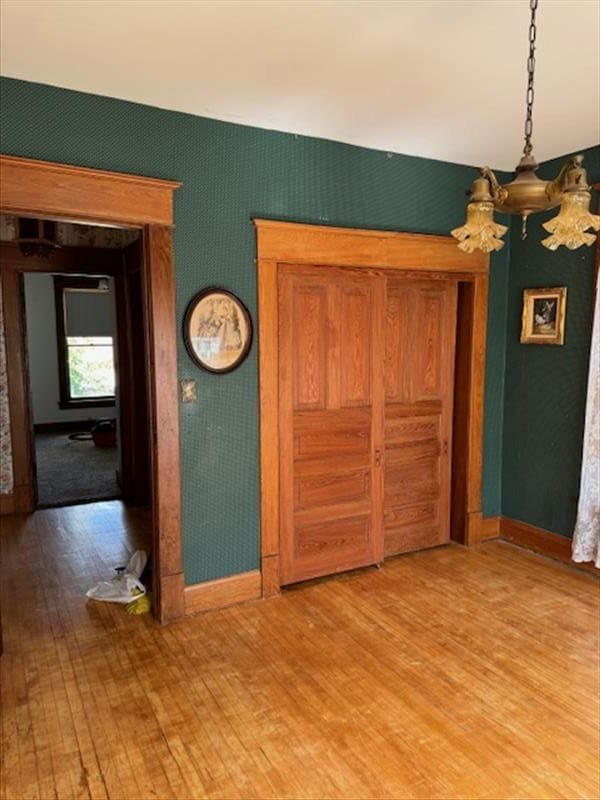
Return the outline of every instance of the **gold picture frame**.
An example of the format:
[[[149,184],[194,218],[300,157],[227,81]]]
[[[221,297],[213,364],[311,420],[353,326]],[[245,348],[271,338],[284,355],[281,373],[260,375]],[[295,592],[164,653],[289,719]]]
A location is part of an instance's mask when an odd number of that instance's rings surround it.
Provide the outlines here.
[[[567,287],[555,287],[553,288],[525,289],[523,295],[522,325],[520,342],[524,344],[564,345],[565,320]]]

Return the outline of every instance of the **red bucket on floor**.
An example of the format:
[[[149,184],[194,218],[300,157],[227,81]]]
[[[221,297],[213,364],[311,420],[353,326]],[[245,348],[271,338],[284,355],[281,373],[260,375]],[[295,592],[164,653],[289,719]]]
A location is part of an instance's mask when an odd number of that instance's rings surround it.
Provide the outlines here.
[[[116,447],[116,420],[107,418],[103,419],[99,419],[94,425],[91,430],[92,438],[95,446],[98,447],[105,448]]]

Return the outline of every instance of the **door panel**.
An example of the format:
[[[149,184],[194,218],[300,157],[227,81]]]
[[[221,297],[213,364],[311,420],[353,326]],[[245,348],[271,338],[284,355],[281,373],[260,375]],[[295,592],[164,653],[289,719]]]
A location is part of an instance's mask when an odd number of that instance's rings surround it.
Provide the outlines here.
[[[437,545],[449,540],[451,437],[457,284],[449,281],[408,279],[399,275],[358,273],[351,269],[281,265],[279,277],[280,526],[281,585],[382,561],[384,556]]]
[[[326,288],[322,286],[309,285],[298,287],[294,293],[294,318],[304,322],[294,327],[295,345],[297,352],[302,353],[304,357],[294,360],[294,409],[306,408],[323,409],[326,405],[326,392],[327,302]]]
[[[413,281],[394,276],[387,279],[385,338],[385,362],[386,366],[384,516],[386,556],[433,546],[450,540],[451,438],[457,289],[455,283],[437,280]]]
[[[384,393],[383,320],[385,285],[383,277],[338,268],[288,266],[280,267],[279,392],[280,413],[281,583],[286,584],[382,561],[383,555],[383,475],[382,466]]]

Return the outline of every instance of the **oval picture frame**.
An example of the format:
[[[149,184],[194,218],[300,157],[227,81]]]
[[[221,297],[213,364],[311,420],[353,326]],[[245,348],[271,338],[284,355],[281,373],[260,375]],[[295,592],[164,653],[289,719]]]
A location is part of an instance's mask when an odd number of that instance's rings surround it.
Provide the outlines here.
[[[227,289],[213,286],[203,289],[194,296],[187,306],[183,322],[183,335],[186,348],[193,361],[201,368],[213,373],[221,374],[233,371],[245,360],[251,347],[253,330],[251,318],[247,308],[237,296]]]

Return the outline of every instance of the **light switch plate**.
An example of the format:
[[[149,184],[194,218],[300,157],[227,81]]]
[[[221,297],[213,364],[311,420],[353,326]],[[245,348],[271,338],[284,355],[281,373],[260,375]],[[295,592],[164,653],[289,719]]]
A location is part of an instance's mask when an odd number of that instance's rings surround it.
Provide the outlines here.
[[[188,403],[197,401],[197,390],[196,381],[193,379],[180,379],[181,402]]]

